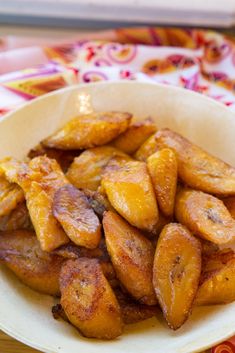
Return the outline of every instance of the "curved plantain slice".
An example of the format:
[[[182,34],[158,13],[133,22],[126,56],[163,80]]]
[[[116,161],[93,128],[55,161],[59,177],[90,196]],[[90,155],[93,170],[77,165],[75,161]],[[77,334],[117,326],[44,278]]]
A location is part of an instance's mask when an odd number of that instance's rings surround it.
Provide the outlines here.
[[[195,303],[197,305],[202,305],[223,304],[231,302],[235,300],[235,255],[233,249],[224,249],[226,250],[221,250],[204,258],[203,265],[203,271],[201,277],[200,284],[197,295]]]
[[[223,196],[230,195],[235,195],[235,169],[218,158],[211,155],[179,134],[168,129],[164,129],[158,131],[155,135],[156,147],[157,149],[172,148],[176,153],[178,161],[178,171],[180,179],[190,187],[206,192]]]
[[[4,176],[0,176],[0,217],[8,215],[11,211],[15,209],[19,203],[21,203],[24,199],[24,195],[23,191],[18,185],[14,183],[10,183]]]
[[[136,152],[135,154],[135,158],[140,161],[146,161],[148,157],[154,153],[158,150],[157,145],[155,138],[155,134],[154,134],[148,138],[139,148]]]
[[[130,125],[128,129],[113,141],[112,140],[112,145],[117,148],[128,154],[132,154],[136,152],[139,147],[154,133],[158,130],[155,124],[151,118],[147,118],[147,119],[140,121],[135,122]]]
[[[68,122],[57,132],[43,141],[44,146],[67,150],[74,149],[85,149],[106,144],[124,132],[128,127],[131,121],[132,115],[124,112],[98,112],[76,117]]]
[[[102,171],[111,159],[118,156],[124,160],[131,160],[131,158],[127,155],[121,151],[113,147],[109,146],[103,146],[101,147],[92,148],[81,153],[79,157],[75,158],[68,171],[66,175],[69,180],[72,184],[78,188],[84,189],[97,190],[100,185]]]
[[[45,251],[51,251],[60,246],[68,242],[69,240],[62,228],[52,213],[52,204],[55,191],[62,186],[69,183],[68,182],[59,165],[56,161],[44,156],[39,156],[31,160],[28,164],[9,159],[4,161],[0,162],[0,171],[4,172],[8,180],[16,183],[22,187],[25,197],[31,220],[42,248]]]
[[[154,251],[153,247],[150,241],[143,236],[140,231],[130,225],[118,215],[111,211],[104,213],[103,224],[107,248],[117,276],[120,281],[131,295],[136,299],[145,304],[152,305],[156,304],[156,298],[152,283],[152,271]]]
[[[166,320],[170,328],[175,330],[182,326],[190,314],[198,288],[201,270],[201,248],[200,241],[194,237],[184,226],[176,223],[171,223],[164,228],[159,238],[155,254],[153,272],[153,283],[156,294]]]
[[[97,247],[100,241],[101,237],[101,225],[98,218],[89,204],[87,199],[84,193],[77,189],[73,186],[68,184],[56,190],[54,197],[52,209],[53,209],[53,214],[60,223],[68,236],[76,245],[83,246],[88,248],[93,249]]]
[[[222,200],[230,213],[233,218],[235,219],[235,197],[231,196],[232,197],[228,197]]]
[[[175,198],[177,183],[177,159],[175,154],[173,150],[167,148],[156,152],[149,157],[148,156],[147,163],[148,169],[151,177],[156,194],[159,207],[164,215],[167,217],[172,217],[174,210]]]
[[[62,268],[60,279],[60,286],[62,295],[61,300],[61,304],[70,322],[79,329],[82,334],[87,337],[91,337],[103,339],[114,339],[122,333],[123,323],[122,321],[120,307],[116,298],[109,284],[104,276],[100,265],[97,260],[93,259],[82,258],[77,260],[68,260]]]
[[[19,231],[5,232],[0,232],[0,261],[8,266],[24,284],[37,291],[48,295],[59,296],[60,292],[59,285],[59,276],[62,264],[64,262],[64,258],[54,254],[49,254],[41,250],[40,245],[36,237],[34,232],[25,230],[17,230]]]
[[[225,244],[235,240],[235,221],[232,217],[222,201],[213,196],[200,191],[197,191],[189,189],[181,189],[177,195],[176,200],[175,211],[177,220],[188,227],[193,233],[216,244]]]
[[[157,204],[151,180],[145,163],[137,161],[131,161],[121,165],[109,165],[105,168],[102,180],[102,188],[103,186],[111,204],[117,212],[121,214],[129,223],[138,228],[154,233],[159,217]]]

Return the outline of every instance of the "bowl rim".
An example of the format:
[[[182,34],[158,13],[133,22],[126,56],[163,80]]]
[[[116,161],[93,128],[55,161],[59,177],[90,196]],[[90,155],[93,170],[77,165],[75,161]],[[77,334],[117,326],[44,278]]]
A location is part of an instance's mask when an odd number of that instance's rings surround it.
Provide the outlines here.
[[[118,80],[116,81],[108,81],[96,82],[90,83],[76,84],[57,90],[48,93],[31,100],[19,105],[16,109],[7,113],[2,117],[0,119],[0,125],[2,121],[4,121],[13,117],[16,112],[22,111],[28,107],[32,105],[37,101],[42,101],[48,99],[52,96],[61,95],[64,93],[77,90],[81,90],[87,87],[94,87],[117,86],[127,85],[132,86],[156,86],[165,90],[170,90],[173,92],[180,92],[185,95],[194,96],[198,99],[204,100],[208,104],[212,104],[216,106],[220,109],[224,109],[227,113],[229,110],[231,114],[234,114],[235,119],[235,113],[222,103],[200,93],[186,89],[181,87],[158,83],[152,82],[125,81],[121,80]],[[53,350],[46,348],[46,349],[38,343],[35,343],[21,334],[15,333],[14,330],[9,327],[2,324],[0,319],[0,329],[4,332],[10,336],[23,343],[31,347],[42,351],[46,353],[57,353]],[[229,338],[235,334],[235,326],[224,337],[214,341],[212,345],[215,345]],[[211,348],[211,344],[207,345],[204,344],[197,352],[210,348]]]

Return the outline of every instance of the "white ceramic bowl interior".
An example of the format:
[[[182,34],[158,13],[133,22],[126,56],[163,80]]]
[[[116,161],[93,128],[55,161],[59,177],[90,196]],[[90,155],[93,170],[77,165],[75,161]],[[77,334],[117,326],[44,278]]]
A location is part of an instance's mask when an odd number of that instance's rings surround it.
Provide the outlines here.
[[[103,83],[72,87],[49,94],[30,103],[18,110],[4,117],[0,122],[0,158],[7,156],[22,158],[26,155],[29,149],[33,147],[41,140],[52,133],[67,121],[78,114],[88,112],[93,109],[97,111],[118,110],[131,112],[140,119],[149,116],[155,119],[159,127],[169,127],[181,133],[207,150],[235,166],[235,114],[220,104],[198,94],[177,88],[161,85],[129,82],[123,83]],[[66,323],[53,320],[51,313],[51,307],[55,300],[50,297],[41,295],[29,289],[22,284],[6,268],[0,268],[0,328],[7,333],[21,341],[44,352],[53,353],[127,353],[131,352],[140,353],[187,353],[200,351],[234,334],[235,330],[235,302],[229,305],[195,308],[191,317],[185,325],[176,332],[170,330],[160,315],[156,318],[137,324],[127,326],[122,337],[110,342],[82,338],[73,327]]]

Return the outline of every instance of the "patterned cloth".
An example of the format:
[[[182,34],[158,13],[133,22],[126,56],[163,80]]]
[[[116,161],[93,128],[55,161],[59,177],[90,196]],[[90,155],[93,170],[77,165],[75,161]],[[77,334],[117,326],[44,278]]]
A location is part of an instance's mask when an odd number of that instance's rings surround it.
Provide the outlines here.
[[[235,39],[211,31],[168,28],[132,28],[104,32],[83,34],[76,38],[61,42],[48,39],[35,39],[8,37],[0,39],[0,116],[29,100],[54,90],[77,83],[86,83],[105,80],[113,81],[118,80],[133,80],[149,82],[157,82],[179,86],[205,94],[223,103],[235,112]],[[207,351],[211,353],[230,353],[235,352],[235,337]]]

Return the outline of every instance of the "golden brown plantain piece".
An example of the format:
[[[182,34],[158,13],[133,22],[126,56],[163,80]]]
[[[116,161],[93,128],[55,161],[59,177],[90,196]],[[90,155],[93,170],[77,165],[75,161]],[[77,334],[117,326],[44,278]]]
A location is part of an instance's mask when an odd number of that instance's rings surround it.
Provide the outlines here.
[[[120,307],[116,298],[109,284],[104,276],[100,265],[97,260],[93,259],[82,258],[77,260],[69,260],[62,268],[60,279],[60,286],[62,295],[61,300],[61,304],[69,320],[84,336],[105,339],[114,339],[122,333],[123,323],[122,321]]]
[[[235,240],[235,221],[232,217],[222,201],[213,196],[200,191],[188,189],[181,189],[177,195],[175,209],[176,217],[179,222],[185,225],[195,234],[216,244],[225,244]]]
[[[228,197],[222,200],[230,213],[233,218],[235,219],[235,197],[231,196],[232,197]]]
[[[65,259],[57,255],[47,253],[42,251],[34,232],[25,230],[17,230],[19,231],[3,232],[0,233],[0,261],[5,264],[11,269],[22,282],[31,288],[39,292],[55,296],[59,296],[60,292],[59,285],[59,276],[62,265]]]
[[[231,302],[235,300],[235,255],[233,249],[225,249],[217,252],[206,257],[204,257],[203,261],[202,272],[199,289],[198,290],[195,305],[202,305],[223,304]]]
[[[101,226],[100,222],[98,218],[89,204],[87,199],[84,193],[71,185],[67,184],[56,190],[54,197],[53,202],[52,208],[53,214],[62,226],[65,232],[68,236],[76,245],[83,246],[87,248],[93,249],[97,247],[100,241],[101,237]]]
[[[200,241],[194,237],[184,226],[176,223],[172,223],[164,227],[159,238],[155,254],[153,272],[153,283],[156,294],[166,320],[170,328],[175,330],[182,326],[187,319],[191,312],[193,304],[198,288],[201,270],[201,248]]]
[[[152,272],[154,249],[150,241],[143,236],[140,231],[130,225],[118,215],[111,211],[104,213],[103,224],[107,248],[113,265],[116,272],[117,277],[131,295],[142,303],[150,305],[156,304],[156,298],[152,283]]]
[[[19,186],[14,183],[10,183],[4,176],[5,175],[0,175],[0,217],[8,215],[11,211],[15,209],[19,203],[21,203],[24,199],[24,195],[23,191]]]
[[[76,117],[67,123],[59,130],[54,134],[43,141],[43,144],[48,147],[67,150],[74,149],[85,149],[106,144],[124,132],[128,127],[131,121],[132,115],[124,112],[98,112]]]
[[[235,195],[235,169],[218,158],[211,155],[179,134],[168,129],[164,129],[158,131],[155,135],[156,147],[157,149],[172,148],[176,153],[178,161],[178,171],[180,179],[190,187],[206,192],[223,196],[230,195]]]
[[[131,161],[121,165],[109,165],[105,168],[102,180],[102,188],[103,186],[111,204],[117,212],[121,214],[129,223],[138,228],[154,233],[158,220],[158,209],[153,187],[145,163],[137,161]]]
[[[24,192],[31,220],[42,248],[45,251],[51,251],[69,241],[67,236],[58,222],[52,214],[52,204],[55,192],[60,187],[68,183],[68,182],[57,162],[45,156],[39,156],[31,160],[28,165],[25,163],[21,163],[10,159],[0,162],[0,171],[3,171],[9,180],[18,184],[21,186]]]
[[[97,190],[100,185],[101,179],[101,175],[104,168],[112,158],[114,158],[118,156],[125,161],[131,160],[131,158],[127,155],[121,151],[113,147],[109,146],[98,147],[89,149],[85,151],[78,157],[74,161],[71,165],[66,175],[69,180],[72,184],[78,188],[84,189]]]
[[[149,157],[148,156],[147,163],[148,169],[152,180],[156,195],[159,207],[164,215],[167,217],[173,216],[174,210],[175,198],[177,183],[177,158],[173,150],[167,148],[156,152]]]
[[[143,321],[144,320],[151,318],[155,316],[159,310],[159,306],[151,306],[139,303],[129,296],[128,297],[127,293],[124,294],[120,289],[116,288],[115,290],[115,294],[119,303],[121,310],[122,317],[125,324],[131,324]]]
[[[25,202],[22,202],[9,214],[5,216],[0,217],[0,231],[11,231],[19,229],[32,229],[32,226],[28,210]]]
[[[55,159],[57,161],[61,168],[64,173],[66,172],[73,161],[75,157],[79,156],[81,152],[80,150],[70,150],[68,151],[51,148],[46,147],[41,144],[37,145],[33,150],[32,148],[28,154],[28,158],[32,159],[36,157],[45,155],[46,156],[51,159]]]
[[[154,153],[158,150],[156,141],[155,140],[155,134],[154,134],[148,138],[139,148],[136,152],[135,154],[135,158],[140,161],[146,161],[148,157]]]
[[[118,137],[112,142],[112,145],[117,148],[128,154],[132,154],[136,152],[139,147],[154,133],[158,130],[154,122],[151,118],[147,118],[147,119],[140,121],[135,122],[131,124],[127,130]]]

